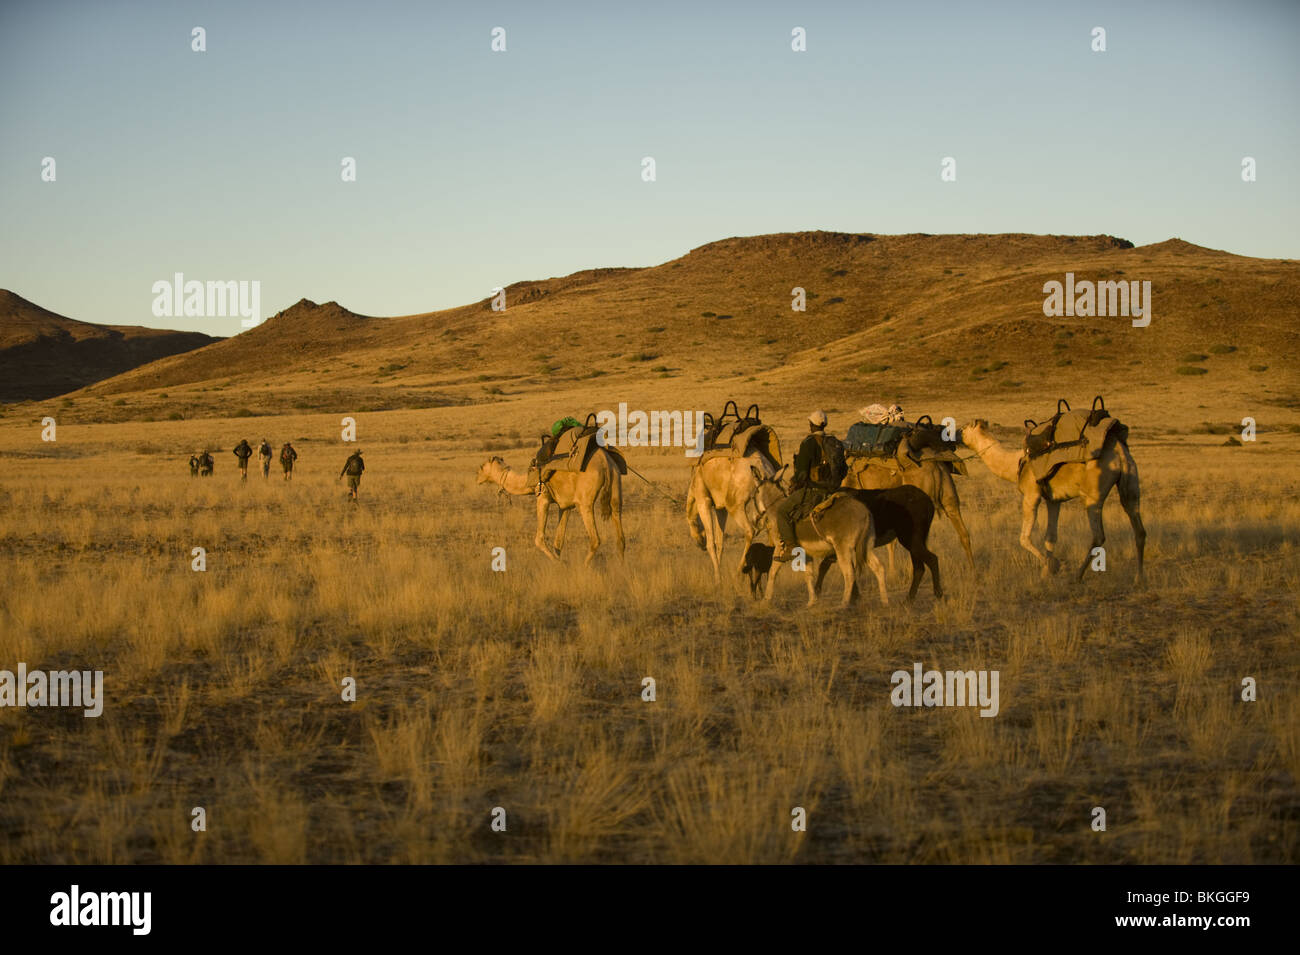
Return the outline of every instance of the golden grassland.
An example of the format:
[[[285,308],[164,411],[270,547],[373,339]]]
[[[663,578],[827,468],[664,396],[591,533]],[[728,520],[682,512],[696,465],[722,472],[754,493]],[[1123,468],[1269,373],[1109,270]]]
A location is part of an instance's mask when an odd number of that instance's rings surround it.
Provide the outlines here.
[[[0,709],[0,862],[675,862],[1294,863],[1300,838],[1300,658],[1296,596],[1300,588],[1300,441],[1291,432],[1245,448],[1218,447],[1219,437],[1134,439],[1149,534],[1147,586],[1134,587],[1132,539],[1116,500],[1107,505],[1108,570],[1076,584],[1068,573],[1043,583],[1017,541],[1020,502],[976,461],[959,484],[980,570],[973,576],[942,517],[931,534],[949,597],[907,605],[901,565],[883,609],[870,585],[852,610],[839,609],[836,571],[821,605],[805,611],[803,585],[785,574],[772,608],[752,603],[736,581],[715,587],[707,557],[691,545],[681,510],[629,476],[624,485],[627,562],[608,546],[583,570],[584,534],[575,518],[561,564],[533,549],[531,499],[507,500],[473,481],[485,448],[406,412],[376,415],[359,505],[346,503],[336,417],[61,426],[56,445],[35,443],[36,425],[8,420],[0,430],[0,667],[103,669],[107,703],[100,719],[61,709]],[[1000,715],[989,720],[973,709],[894,709],[889,674],[917,661],[929,668],[1000,670]],[[252,440],[293,438],[302,454],[294,481],[238,481],[230,449],[241,432]],[[680,498],[687,474],[680,455],[640,453],[632,465]],[[1077,505],[1062,512],[1061,550],[1070,563],[1083,558],[1087,526]],[[208,441],[218,461],[214,479],[191,480],[184,458]],[[518,466],[532,450],[505,436],[499,453]],[[1258,681],[1258,703],[1239,702],[1242,678]],[[494,806],[507,809],[507,832],[488,828]],[[207,549],[207,572],[190,570],[192,547]],[[208,831],[190,831],[194,806],[207,809]],[[790,830],[794,806],[808,810],[808,831]],[[1090,829],[1092,807],[1106,808],[1108,831]],[[491,571],[491,548],[506,548],[507,571]],[[641,700],[643,677],[657,680],[657,701]],[[357,702],[340,699],[346,676],[356,678]]]

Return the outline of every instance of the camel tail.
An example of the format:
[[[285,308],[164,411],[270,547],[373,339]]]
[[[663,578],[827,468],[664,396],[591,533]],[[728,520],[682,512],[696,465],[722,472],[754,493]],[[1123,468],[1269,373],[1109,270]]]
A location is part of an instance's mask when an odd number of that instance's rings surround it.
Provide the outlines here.
[[[610,486],[607,493],[601,500],[601,515],[606,521],[616,514],[623,515],[623,483],[619,478],[619,472],[614,471],[610,476]]]
[[[610,474],[607,479],[599,494],[599,502],[602,518],[607,521],[611,519],[613,511],[613,499],[616,494],[620,498],[620,508],[621,506],[621,489],[619,489],[616,475]]]

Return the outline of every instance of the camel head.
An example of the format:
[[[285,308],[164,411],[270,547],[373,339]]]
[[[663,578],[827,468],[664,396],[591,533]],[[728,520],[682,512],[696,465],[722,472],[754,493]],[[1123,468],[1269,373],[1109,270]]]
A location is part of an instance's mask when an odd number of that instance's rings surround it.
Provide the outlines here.
[[[495,483],[501,470],[505,468],[505,463],[503,459],[498,456],[493,456],[484,462],[478,469],[476,480],[476,484]]]
[[[988,431],[988,420],[981,418],[977,418],[958,429],[958,440],[964,444],[973,447],[969,439],[973,437],[992,441],[993,437]]]

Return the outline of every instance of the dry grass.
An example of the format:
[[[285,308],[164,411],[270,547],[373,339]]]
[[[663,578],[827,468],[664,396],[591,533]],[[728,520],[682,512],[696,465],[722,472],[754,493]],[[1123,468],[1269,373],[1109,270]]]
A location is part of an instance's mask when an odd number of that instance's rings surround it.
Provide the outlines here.
[[[1281,475],[1262,496],[1239,451],[1134,442],[1146,486],[1149,585],[1133,588],[1131,542],[1117,506],[1108,512],[1109,571],[1078,586],[1063,576],[1043,584],[1015,542],[1019,511],[1012,490],[976,466],[960,486],[982,573],[974,580],[944,522],[932,534],[951,596],[937,605],[924,587],[913,610],[902,605],[903,573],[890,584],[898,605],[882,611],[871,592],[856,609],[802,608],[803,588],[787,580],[773,609],[752,605],[737,585],[715,590],[705,556],[691,547],[679,510],[627,479],[627,565],[606,553],[589,572],[580,568],[582,533],[573,531],[562,565],[531,548],[532,512],[471,483],[481,453],[399,437],[411,419],[374,416],[388,431],[365,444],[370,466],[355,508],[332,479],[343,456],[336,445],[307,443],[296,481],[238,484],[230,465],[209,481],[190,480],[182,462],[143,470],[148,459],[119,447],[174,440],[168,423],[69,428],[58,457],[26,460],[0,474],[0,667],[103,669],[108,704],[99,720],[62,710],[0,709],[0,862],[1296,862],[1300,761],[1296,448],[1265,448]],[[943,669],[999,669],[1002,712],[990,720],[971,709],[894,709],[889,674],[916,661]],[[685,480],[680,458],[644,454],[634,465],[680,495]],[[1082,556],[1083,515],[1068,508],[1062,519],[1063,553]],[[15,455],[33,435],[12,425],[0,431],[0,451]],[[1244,676],[1258,680],[1259,703],[1238,702]],[[506,546],[509,571],[492,573],[489,552]],[[190,831],[192,807],[206,807],[208,832]],[[793,807],[808,810],[808,832],[790,831]],[[1089,829],[1095,805],[1107,808],[1108,832]],[[194,546],[207,548],[207,572],[189,570]],[[507,809],[507,832],[489,830],[494,806]],[[286,419],[266,429],[296,434],[310,425]],[[643,677],[657,680],[657,702],[641,700]],[[356,678],[358,701],[340,699],[346,676]]]

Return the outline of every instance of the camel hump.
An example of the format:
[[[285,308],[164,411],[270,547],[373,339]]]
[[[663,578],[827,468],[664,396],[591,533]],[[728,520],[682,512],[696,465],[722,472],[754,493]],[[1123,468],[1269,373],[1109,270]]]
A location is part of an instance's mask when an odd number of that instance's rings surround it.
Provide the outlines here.
[[[628,474],[626,460],[620,451],[611,446],[605,446],[600,443],[598,429],[572,428],[562,433],[554,451],[542,466],[544,477],[562,469],[570,471],[579,472],[587,470],[597,451],[602,449],[609,455],[621,475]]]
[[[753,453],[762,454],[778,471],[784,463],[778,437],[773,427],[763,424],[751,424],[737,431],[732,423],[726,423],[711,441],[706,438],[705,449],[698,459],[699,463],[718,457],[741,459]]]
[[[754,424],[736,435],[733,446],[737,457],[744,457],[753,452],[761,453],[778,469],[784,464],[776,431],[770,426],[762,424]]]
[[[1028,430],[1026,434],[1024,447],[1027,452],[1027,464],[1038,481],[1049,479],[1061,465],[1068,463],[1085,463],[1101,456],[1112,433],[1121,441],[1126,440],[1128,429],[1106,410],[1101,396],[1096,397],[1089,411],[1072,411],[1064,401],[1058,402],[1058,411],[1051,419]],[[1060,410],[1063,403],[1067,410]]]

